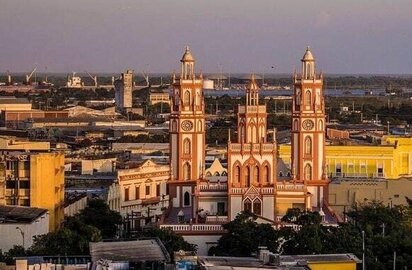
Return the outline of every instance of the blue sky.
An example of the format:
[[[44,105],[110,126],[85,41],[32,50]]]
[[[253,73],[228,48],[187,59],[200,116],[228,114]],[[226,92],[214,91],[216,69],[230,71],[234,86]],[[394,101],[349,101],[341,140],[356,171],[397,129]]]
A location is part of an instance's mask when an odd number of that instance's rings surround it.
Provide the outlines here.
[[[206,72],[215,72],[221,69],[227,72],[264,72],[289,73],[300,66],[299,61],[307,44],[311,47],[320,68],[327,73],[401,73],[412,74],[412,0],[406,0],[202,0],[40,0],[30,1],[0,0],[0,73],[10,70],[15,72],[29,70],[36,64],[41,72],[47,67],[48,71],[66,72],[87,70],[91,72],[120,72],[128,68],[153,72],[170,72],[179,68],[179,60],[185,45],[189,44],[197,61],[197,69]]]

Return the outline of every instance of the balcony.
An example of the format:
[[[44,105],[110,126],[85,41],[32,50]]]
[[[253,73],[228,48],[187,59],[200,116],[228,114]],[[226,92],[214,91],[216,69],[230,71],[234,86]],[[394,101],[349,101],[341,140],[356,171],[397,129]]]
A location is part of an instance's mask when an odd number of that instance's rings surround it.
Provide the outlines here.
[[[170,229],[177,233],[222,233],[225,231],[221,225],[217,224],[164,224],[160,225],[161,230],[162,229]]]
[[[205,184],[200,184],[198,187],[200,192],[220,191],[222,191],[226,192],[228,188],[227,184],[225,182],[224,184],[218,183],[203,183]]]
[[[228,216],[207,216],[206,219],[206,223],[225,223],[229,222]]]
[[[305,185],[301,184],[284,184],[278,183],[276,186],[277,191],[304,191],[305,189]]]

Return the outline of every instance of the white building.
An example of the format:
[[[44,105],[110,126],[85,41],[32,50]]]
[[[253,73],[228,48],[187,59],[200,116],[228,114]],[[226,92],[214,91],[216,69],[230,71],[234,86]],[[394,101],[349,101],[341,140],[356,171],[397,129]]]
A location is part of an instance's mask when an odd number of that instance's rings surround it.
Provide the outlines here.
[[[17,244],[27,249],[33,244],[33,237],[36,236],[46,234],[49,232],[49,215],[47,210],[38,208],[14,206],[0,206],[0,250],[7,251]]]

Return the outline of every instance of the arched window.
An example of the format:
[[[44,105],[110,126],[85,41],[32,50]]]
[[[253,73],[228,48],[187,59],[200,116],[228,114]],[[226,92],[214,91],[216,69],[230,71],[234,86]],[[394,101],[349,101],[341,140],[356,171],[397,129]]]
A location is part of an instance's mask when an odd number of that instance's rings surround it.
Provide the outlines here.
[[[191,176],[191,167],[189,163],[185,163],[183,167],[183,169],[184,177],[183,175],[184,180],[190,180]]]
[[[190,206],[190,196],[189,192],[186,191],[184,194],[184,206]]]
[[[283,172],[281,170],[279,173],[279,177],[283,177]]]
[[[305,152],[304,150],[305,155],[312,155],[312,141],[311,137],[307,136],[306,135],[304,144],[305,146]]]
[[[253,202],[253,213],[257,215],[261,215],[261,211],[262,205],[260,200],[259,199],[255,199]]]
[[[293,128],[294,130],[298,130],[299,128],[299,123],[297,119],[295,119],[293,124]]]
[[[227,176],[227,172],[226,171],[222,172],[221,176],[222,175],[223,176]]]
[[[257,166],[255,166],[254,171],[254,181],[258,183],[260,183],[260,177],[259,179],[260,175],[259,172],[259,167]]]
[[[307,180],[311,180],[312,178],[312,168],[310,164],[306,164],[306,165],[304,169],[304,179]]]
[[[215,176],[220,176],[219,172],[215,172],[214,175]]]
[[[190,92],[188,91],[187,90],[184,94],[184,104],[185,106],[189,106],[190,104]]]
[[[307,71],[306,69],[307,73],[307,77],[308,79],[312,78],[312,68],[310,63],[307,63],[306,67]]]
[[[207,172],[206,175],[208,177],[212,176],[211,172]]]
[[[252,212],[252,203],[248,197],[244,202],[244,204],[243,211],[248,212]]]
[[[240,181],[240,170],[241,172],[240,166],[236,165],[238,166],[235,166],[233,172],[234,170],[234,181],[237,183],[241,182]]]
[[[183,153],[186,154],[190,154],[191,152],[191,143],[189,139],[187,137],[185,140],[184,138],[183,149]]]
[[[310,91],[308,89],[305,93],[305,105],[307,106],[311,106],[312,104],[312,96]]]
[[[263,173],[262,178],[263,182],[265,183],[269,183],[270,179],[269,166],[267,165],[266,164],[263,168],[262,175]]]
[[[250,185],[250,168],[251,167],[247,166],[245,172],[245,184],[248,188]]]

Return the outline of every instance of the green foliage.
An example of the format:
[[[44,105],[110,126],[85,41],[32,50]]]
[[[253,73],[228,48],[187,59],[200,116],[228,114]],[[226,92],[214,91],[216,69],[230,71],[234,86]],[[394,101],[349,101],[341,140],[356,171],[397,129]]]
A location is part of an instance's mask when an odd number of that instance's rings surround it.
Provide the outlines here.
[[[209,251],[210,255],[237,256],[249,256],[256,252],[259,246],[267,246],[271,251],[286,254],[322,254],[345,253],[353,253],[362,259],[362,231],[365,231],[366,261],[367,269],[391,269],[393,264],[393,253],[397,253],[397,269],[403,269],[407,266],[412,267],[412,200],[406,198],[409,205],[390,207],[377,202],[372,202],[365,204],[355,205],[347,214],[349,222],[340,224],[336,226],[326,226],[321,223],[322,217],[316,212],[306,212],[296,208],[288,210],[282,221],[299,225],[298,231],[291,227],[283,227],[277,231],[267,224],[257,224],[254,216],[249,213],[241,213],[232,221],[224,226],[228,232],[219,239],[218,246]]]
[[[29,255],[30,255],[23,247],[23,246],[16,245],[8,251],[4,253],[0,249],[0,262],[4,262],[8,265],[10,265],[14,263],[14,259],[12,258],[19,257],[23,257]]]
[[[30,247],[29,252],[34,255],[89,255],[89,242],[95,242],[100,241],[104,238],[114,238],[117,232],[117,226],[121,224],[121,217],[117,212],[111,211],[105,202],[99,199],[94,199],[89,201],[89,205],[74,217],[67,217],[64,223],[64,227],[48,234],[34,237],[34,244]]]
[[[106,202],[100,199],[94,199],[89,201],[88,207],[82,210],[78,216],[78,218],[84,223],[95,227],[100,231],[102,238],[112,238],[116,236],[118,224],[119,226],[122,222],[122,219],[119,213],[112,211],[106,203]]]
[[[146,229],[141,232],[140,237],[156,237],[160,239],[164,245],[169,254],[172,256],[174,251],[184,250],[187,251],[196,251],[197,248],[196,245],[190,244],[184,240],[183,236],[178,235],[173,231],[169,229],[162,229],[153,227],[153,228]]]
[[[256,216],[249,212],[243,212],[237,215],[236,219],[222,226],[229,232],[219,239],[218,246],[210,249],[209,252],[210,255],[225,256],[242,256],[240,257],[250,256],[258,251],[258,246],[266,246],[271,252],[276,252],[278,245],[278,234],[270,224],[260,224],[256,223]]]

